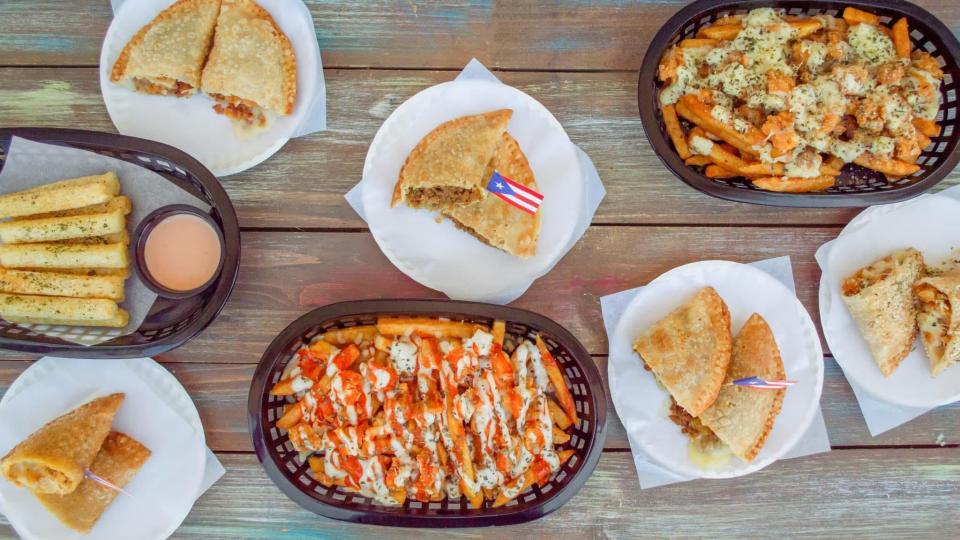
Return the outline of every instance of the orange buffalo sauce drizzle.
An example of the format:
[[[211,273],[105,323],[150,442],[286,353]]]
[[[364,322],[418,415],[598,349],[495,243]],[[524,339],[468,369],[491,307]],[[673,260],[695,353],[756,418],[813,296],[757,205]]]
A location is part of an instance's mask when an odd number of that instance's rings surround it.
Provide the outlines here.
[[[203,285],[211,279],[219,266],[222,254],[222,247],[217,233],[209,223],[198,216],[183,213],[171,215],[163,219],[150,231],[144,247],[144,259],[150,276],[165,288],[175,291],[190,291]]]

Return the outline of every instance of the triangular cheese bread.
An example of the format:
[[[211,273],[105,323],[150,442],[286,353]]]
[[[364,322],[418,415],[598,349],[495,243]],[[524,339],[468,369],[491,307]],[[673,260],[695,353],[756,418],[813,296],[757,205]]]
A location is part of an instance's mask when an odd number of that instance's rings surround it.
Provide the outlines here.
[[[297,70],[296,57],[291,43],[268,12],[252,0],[223,0],[218,20],[214,43],[202,75],[201,89],[217,102],[215,110],[241,123],[259,126],[266,124],[266,111],[280,115],[292,115],[297,91]]]
[[[89,479],[84,479],[74,491],[66,495],[48,494],[35,494],[44,507],[66,526],[83,533],[89,533],[105,510],[117,496],[117,492]],[[122,433],[111,432],[105,439],[101,448],[90,466],[91,472],[121,488],[125,487],[133,478],[152,452],[134,439]]]
[[[109,432],[114,417],[124,398],[124,394],[117,393],[91,401],[49,422],[16,446],[0,462],[0,468],[4,477],[19,487],[26,487],[37,493],[67,494],[75,490],[84,478],[84,473],[90,466]]]
[[[734,380],[756,376],[766,380],[785,380],[785,374],[780,352],[772,332],[766,321],[759,314],[753,313],[734,340],[732,355],[725,383],[716,400],[698,419],[707,427],[740,458],[749,463],[756,457],[766,440],[781,409],[785,390],[757,389],[729,384]]]
[[[137,91],[150,94],[173,95],[180,97],[192,95],[200,87],[202,70],[212,42],[218,14],[220,10],[220,0],[180,0],[163,11],[148,24],[139,30],[122,51],[112,69],[111,78],[112,82],[129,81]]]
[[[922,278],[916,286],[915,291],[919,306],[918,320],[921,340],[930,362],[932,376],[936,376],[949,366],[960,363],[960,269],[937,276]]]
[[[672,312],[643,333],[634,344],[634,349],[678,404],[692,416],[697,417],[713,403],[721,389],[730,361],[732,346],[729,311],[724,301],[712,287],[705,287],[686,303]]]
[[[867,344],[876,363],[885,377],[889,377],[912,349],[917,332],[917,312],[913,288],[925,269],[922,254],[915,249],[909,248],[888,255],[859,270],[844,280],[842,284],[842,297]]]
[[[508,108],[477,115],[460,117],[442,124],[426,135],[409,154],[400,171],[391,206],[397,206],[401,201],[410,207],[443,210],[455,205],[464,205],[479,201],[486,196],[486,172],[491,159],[512,115]]]
[[[460,228],[488,244],[515,256],[526,258],[535,255],[540,226],[540,213],[530,214],[513,206],[496,196],[488,196],[478,202],[460,206],[453,206],[442,212]],[[494,171],[536,191],[538,187],[531,168],[517,141],[505,131],[501,136],[484,175],[486,179],[492,178]]]

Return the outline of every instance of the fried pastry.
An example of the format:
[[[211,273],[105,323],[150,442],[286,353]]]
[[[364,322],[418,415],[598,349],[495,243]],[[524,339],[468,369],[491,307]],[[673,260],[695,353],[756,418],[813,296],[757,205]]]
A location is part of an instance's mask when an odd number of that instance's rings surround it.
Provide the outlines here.
[[[955,270],[942,275],[922,278],[914,288],[919,306],[918,320],[921,340],[930,362],[931,375],[935,377],[948,367],[954,364],[960,363],[960,271]]]
[[[535,255],[540,226],[540,213],[531,214],[519,210],[498,197],[488,196],[479,201],[466,205],[452,206],[443,211],[444,215],[452,220],[457,227],[471,234],[485,243],[518,257],[525,258]],[[496,171],[525,186],[538,190],[533,172],[517,141],[508,132],[503,132],[484,174],[484,178],[489,179]]]
[[[888,255],[859,270],[844,280],[842,284],[842,297],[867,344],[872,356],[885,377],[889,377],[912,349],[917,332],[917,311],[913,288],[924,270],[924,261],[921,253],[915,249],[909,248]]]
[[[693,417],[697,417],[713,403],[721,389],[730,361],[732,346],[729,311],[724,301],[712,287],[705,287],[686,303],[669,314],[643,333],[635,342],[633,347],[642,360],[681,407]]]
[[[102,514],[118,495],[116,491],[106,487],[90,479],[84,479],[74,491],[65,495],[36,493],[37,498],[46,509],[65,525],[81,533],[90,533]],[[121,488],[125,487],[135,476],[151,454],[150,450],[131,437],[120,432],[111,432],[105,439],[101,448],[90,466],[90,472]]]
[[[757,389],[729,384],[734,380],[756,376],[766,380],[785,380],[785,372],[779,349],[771,329],[761,315],[753,313],[734,340],[733,350],[725,384],[713,404],[699,416],[700,422],[708,428],[742,460],[749,463],[754,459],[764,445],[782,406],[785,390]]]
[[[111,78],[113,82],[129,81],[137,92],[182,97],[193,95],[200,86],[202,70],[210,50],[221,2],[217,0],[180,0],[163,11],[133,37],[123,49],[112,69]]]
[[[202,74],[201,90],[217,102],[214,109],[242,125],[263,126],[267,123],[267,114],[292,115],[297,91],[297,66],[295,53],[289,40],[268,12],[252,0],[223,0],[218,19],[213,46]]]
[[[26,487],[37,493],[67,494],[75,490],[84,479],[84,474],[94,460],[110,430],[111,423],[124,397],[123,393],[118,393],[93,400],[49,422],[16,446],[0,462],[0,470],[5,478],[19,487]]]
[[[402,202],[411,207],[438,210],[444,210],[456,205],[466,205],[482,200],[486,195],[486,172],[491,160],[512,115],[512,110],[503,109],[482,114],[462,117],[441,124],[424,137],[409,154],[400,171],[391,205],[395,207]]]

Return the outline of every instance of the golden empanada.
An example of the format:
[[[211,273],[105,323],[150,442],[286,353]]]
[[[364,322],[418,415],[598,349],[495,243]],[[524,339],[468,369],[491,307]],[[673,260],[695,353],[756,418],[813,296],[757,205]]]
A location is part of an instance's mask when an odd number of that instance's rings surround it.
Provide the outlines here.
[[[922,278],[914,288],[919,306],[918,320],[921,339],[930,362],[932,376],[936,376],[949,366],[960,362],[960,271],[955,270],[941,275]]]
[[[884,376],[889,377],[912,349],[917,332],[917,311],[913,288],[925,269],[922,254],[915,249],[909,248],[886,256],[859,270],[842,282],[842,297],[867,344],[874,359]]]
[[[29,488],[36,493],[66,494],[75,490],[83,480],[85,472],[93,461],[110,430],[113,419],[124,398],[124,394],[117,393],[91,401],[49,422],[16,446],[0,462],[3,476],[17,486]]]
[[[452,206],[443,211],[444,215],[449,218],[460,228],[488,244],[516,256],[525,258],[535,255],[540,226],[540,213],[530,214],[515,207],[495,196],[487,196],[481,200],[467,205]],[[531,168],[517,141],[509,133],[503,132],[497,144],[494,154],[487,167],[484,177],[490,179],[495,171],[525,186],[537,190],[537,185]]]
[[[130,81],[136,91],[152,94],[173,95],[180,97],[192,95],[200,87],[201,73],[211,45],[221,0],[180,0],[163,11],[148,24],[138,31],[122,51],[112,69],[111,78],[113,82]]]
[[[731,357],[732,343],[729,311],[724,301],[711,286],[700,290],[694,297],[662,319],[642,334],[636,341],[633,348],[678,404],[692,416],[697,417],[713,403],[721,389]]]
[[[409,154],[400,171],[391,206],[395,206],[401,202],[411,207],[444,210],[454,205],[465,205],[482,200],[486,195],[487,168],[512,115],[512,110],[503,109],[482,114],[462,117],[441,124],[424,137]]]
[[[297,91],[297,61],[291,43],[268,12],[252,0],[223,0],[212,49],[202,73],[201,89],[217,102],[216,111],[244,124],[259,126],[266,125],[266,111],[280,115],[292,115]]]
[[[766,321],[759,314],[753,313],[734,340],[732,355],[725,382],[713,404],[699,416],[700,422],[708,428],[740,458],[749,463],[754,459],[766,441],[782,405],[785,390],[757,389],[729,384],[734,380],[756,376],[766,380],[782,380],[786,378],[780,352],[773,334]]]

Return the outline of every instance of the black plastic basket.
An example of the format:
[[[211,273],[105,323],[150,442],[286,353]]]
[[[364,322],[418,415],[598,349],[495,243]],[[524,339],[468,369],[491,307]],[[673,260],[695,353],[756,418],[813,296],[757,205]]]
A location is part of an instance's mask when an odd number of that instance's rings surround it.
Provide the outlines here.
[[[644,131],[659,159],[678,177],[699,191],[719,198],[741,202],[778,206],[803,207],[858,207],[902,201],[927,191],[946,177],[954,168],[960,158],[957,148],[959,138],[957,85],[959,76],[960,44],[949,28],[924,9],[903,0],[853,0],[840,2],[745,0],[699,0],[681,10],[667,21],[654,37],[645,55],[640,74],[638,91],[639,109]],[[743,178],[711,179],[695,168],[685,164],[671,144],[663,121],[658,97],[661,85],[657,78],[659,60],[668,48],[683,39],[693,37],[698,30],[727,15],[738,15],[759,7],[783,8],[787,15],[811,15],[826,14],[839,17],[848,5],[877,14],[885,25],[905,16],[910,24],[910,35],[915,49],[927,51],[938,61],[944,72],[941,109],[937,120],[942,126],[942,131],[923,152],[916,163],[922,168],[915,174],[890,182],[881,174],[853,164],[845,166],[835,186],[823,192],[798,194],[771,192],[759,189]]]
[[[275,338],[265,352],[254,375],[248,401],[248,421],[256,454],[268,476],[285,494],[305,509],[327,517],[352,522],[396,526],[443,528],[515,524],[539,518],[561,507],[581,488],[594,469],[602,453],[606,430],[607,399],[599,372],[591,357],[575,337],[552,320],[526,310],[487,304],[438,300],[371,300],[339,303],[319,308],[297,319]],[[493,508],[487,503],[480,509],[470,508],[465,498],[426,503],[409,500],[402,506],[394,507],[378,504],[370,499],[336,487],[323,486],[311,477],[308,465],[293,448],[285,432],[273,425],[283,413],[283,407],[294,399],[270,396],[269,390],[280,378],[285,367],[299,348],[324,331],[374,324],[379,316],[432,316],[488,324],[497,319],[506,321],[507,336],[531,337],[540,332],[565,375],[580,417],[580,423],[572,428],[571,438],[564,447],[575,449],[575,454],[541,487],[534,486],[503,507]]]
[[[79,345],[32,331],[0,319],[0,349],[68,357],[103,358],[131,358],[157,355],[180,346],[206,328],[221,311],[232,291],[239,271],[240,233],[236,213],[230,200],[217,178],[199,162],[182,151],[164,144],[128,136],[81,130],[38,128],[0,128],[0,169],[3,165],[13,135],[41,143],[56,144],[89,151],[129,162],[151,170],[209,204],[211,216],[221,229],[225,240],[224,264],[216,282],[199,295],[186,299],[174,300],[158,297],[140,328],[132,334],[117,337],[101,344],[90,346]]]

